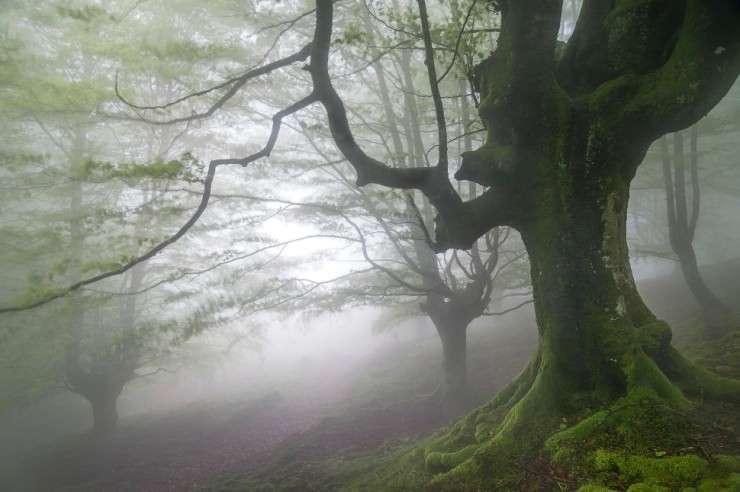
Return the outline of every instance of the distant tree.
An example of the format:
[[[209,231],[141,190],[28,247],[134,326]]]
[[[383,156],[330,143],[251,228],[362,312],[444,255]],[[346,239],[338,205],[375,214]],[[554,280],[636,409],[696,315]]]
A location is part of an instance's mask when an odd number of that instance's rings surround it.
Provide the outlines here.
[[[7,282],[2,283],[2,296],[32,303],[59,292],[57,285],[79,282],[84,276],[120,267],[159,240],[180,214],[200,173],[197,161],[182,147],[182,138],[188,128],[152,127],[135,119],[106,116],[103,109],[114,99],[114,75],[107,67],[121,62],[133,70],[140,67],[132,62],[130,47],[101,40],[93,24],[109,33],[121,25],[115,15],[97,6],[17,5],[5,13],[3,83],[0,105],[4,113],[2,167],[4,192],[2,198],[2,262]],[[189,269],[162,274],[162,260],[139,264],[128,272],[122,282],[102,282],[95,290],[79,291],[54,308],[25,316],[7,317],[2,324],[3,385],[7,390],[0,401],[0,412],[57,390],[60,386],[85,398],[92,406],[94,431],[101,434],[112,432],[117,422],[116,402],[125,385],[168,364],[167,353],[208,327],[218,327],[227,321],[213,314],[225,308],[223,299],[200,297],[202,290],[189,291],[191,309],[183,309],[186,289],[171,287],[178,280],[206,273]],[[158,85],[150,73],[137,79],[138,87],[156,97],[170,97],[173,83]],[[222,252],[215,248],[202,254],[217,263],[236,255],[226,243]],[[147,72],[162,64],[145,63]],[[162,312],[152,312],[152,303],[158,303]],[[166,306],[181,305],[174,314]],[[242,299],[246,312],[251,299]],[[177,51],[176,42],[168,48]]]
[[[662,167],[666,197],[667,216],[670,244],[673,251],[678,257],[684,277],[691,292],[701,308],[703,317],[709,325],[725,322],[724,315],[729,311],[706,284],[700,272],[693,244],[700,211],[701,189],[699,174],[699,125],[693,125],[688,132],[690,140],[690,149],[688,153],[688,172],[683,132],[677,132],[672,135],[673,147],[670,152],[667,135],[661,138]],[[687,184],[690,185],[691,192],[687,194]]]
[[[473,320],[488,315],[492,299],[508,289],[525,287],[527,282],[521,277],[504,272],[522,257],[515,251],[501,249],[511,230],[492,230],[469,250],[437,254],[429,247],[428,236],[432,221],[432,209],[423,195],[401,194],[357,188],[335,154],[320,144],[329,136],[321,130],[321,115],[316,113],[311,121],[301,118],[299,129],[319,161],[306,163],[318,169],[314,173],[325,188],[334,189],[334,205],[356,229],[347,232],[351,237],[361,233],[362,254],[373,267],[372,276],[354,277],[334,287],[331,300],[378,304],[392,311],[381,318],[385,322],[421,315],[431,320],[440,338],[443,358],[443,378],[432,399],[445,405],[458,406],[469,401],[467,378],[467,330]],[[417,46],[420,42],[419,27],[410,24],[395,29],[387,23],[383,29],[372,23],[367,9],[359,6],[351,10],[354,15],[337,47],[349,71],[359,71],[365,99],[357,102],[365,109],[352,111],[352,116],[359,122],[357,136],[382,153],[398,168],[424,168],[430,165],[427,155],[437,146],[434,130],[434,107],[422,92],[428,85]],[[472,117],[465,73],[469,69],[475,46],[473,35],[464,37],[469,50],[467,58],[448,56],[451,74],[448,84],[460,88],[460,95],[448,102],[444,110],[453,117],[448,125],[449,139],[462,152],[472,150],[474,135],[481,133]],[[464,12],[457,11],[444,23],[434,39],[440,50],[452,50],[463,29]],[[378,45],[400,45],[404,48],[384,55]],[[318,216],[313,219],[317,227],[329,229],[335,226]],[[468,197],[477,196],[478,188],[471,183],[461,193]],[[365,56],[374,61],[364,74]]]

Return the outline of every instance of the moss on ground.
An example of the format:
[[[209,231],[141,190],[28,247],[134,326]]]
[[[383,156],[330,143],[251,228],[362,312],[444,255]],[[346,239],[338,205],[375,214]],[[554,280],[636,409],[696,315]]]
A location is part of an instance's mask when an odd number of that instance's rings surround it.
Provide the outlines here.
[[[673,337],[677,340],[676,347],[689,359],[719,375],[740,380],[740,356],[740,321],[734,318],[735,324],[734,328],[718,337],[710,338],[705,337],[705,329],[699,325],[690,327],[694,329],[685,330],[680,336]]]

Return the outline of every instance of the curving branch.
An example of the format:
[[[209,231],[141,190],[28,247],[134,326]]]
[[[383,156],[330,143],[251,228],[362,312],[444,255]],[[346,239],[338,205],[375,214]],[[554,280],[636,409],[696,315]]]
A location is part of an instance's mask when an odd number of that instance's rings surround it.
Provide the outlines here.
[[[328,61],[333,23],[333,2],[329,0],[317,0],[316,25],[309,68],[314,87],[314,92],[326,111],[331,134],[337,146],[354,168],[357,175],[357,186],[363,186],[372,183],[399,189],[418,189],[425,195],[438,212],[436,223],[436,241],[430,245],[436,252],[452,248],[467,249],[483,234],[506,218],[507,214],[496,213],[496,207],[500,208],[506,198],[504,193],[485,193],[473,201],[465,203],[449,181],[445,166],[405,168],[394,168],[367,155],[356,142],[349,125],[343,103],[333,86],[328,68]]]
[[[357,175],[357,185],[361,186],[372,183],[404,189],[422,189],[430,179],[430,168],[399,169],[391,167],[367,155],[358,145],[350,128],[343,103],[333,86],[328,69],[328,61],[333,22],[333,5],[331,0],[317,0],[317,23],[311,55],[311,62],[308,69],[312,77],[315,93],[327,112],[330,130],[334,141],[356,171]]]
[[[154,120],[142,117],[140,120],[150,124],[161,125],[168,125],[193,121],[210,117],[235,95],[248,81],[300,61],[305,61],[311,52],[312,47],[310,42],[298,52],[269,64],[253,69],[242,75],[228,80],[213,87],[192,93],[170,102],[160,105],[138,105],[124,98],[120,92],[118,81],[118,72],[116,72],[115,83],[115,93],[118,99],[130,108],[141,111],[161,109],[166,109],[192,98],[202,96],[231,86],[227,92],[222,96],[204,112],[192,114],[190,116],[165,120]]]
[[[690,0],[666,4],[666,9],[651,8],[652,2],[638,2],[628,7],[616,8],[604,0],[586,2],[581,18],[589,14],[592,22],[604,24],[587,38],[578,29],[589,34],[590,26],[579,21],[579,26],[559,68],[559,77],[567,88],[573,89],[579,85],[588,89],[588,103],[593,114],[609,114],[616,123],[632,130],[623,138],[647,144],[664,134],[686,128],[700,119],[725,95],[740,73],[740,31],[737,27],[740,5],[736,0]],[[621,30],[621,18],[643,18],[630,30]],[[588,80],[579,80],[576,74],[592,74]],[[657,26],[641,32],[639,25]],[[619,43],[619,50],[605,48]],[[628,60],[622,55],[626,52],[631,53]]]
[[[419,10],[425,53],[425,63],[427,70],[429,82],[434,104],[437,125],[438,141],[439,150],[438,163],[439,173],[444,174],[445,179],[448,171],[448,150],[446,121],[444,109],[439,89],[439,82],[437,78],[434,57],[434,52],[425,0],[417,0]]]

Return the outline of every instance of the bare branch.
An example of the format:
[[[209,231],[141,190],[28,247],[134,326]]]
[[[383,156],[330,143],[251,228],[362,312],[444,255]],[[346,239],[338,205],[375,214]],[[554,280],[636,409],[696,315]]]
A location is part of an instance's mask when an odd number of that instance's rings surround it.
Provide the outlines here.
[[[530,299],[525,301],[524,301],[517,305],[511,308],[509,308],[499,312],[486,312],[481,315],[483,316],[501,316],[506,314],[517,310],[528,304],[534,303],[534,299]]]
[[[118,80],[118,71],[115,78],[115,93],[119,100],[132,109],[143,110],[165,109],[183,102],[194,97],[198,97],[231,86],[229,90],[203,113],[196,113],[190,116],[161,121],[144,118],[139,119],[151,124],[162,125],[168,125],[208,118],[218,110],[238,92],[248,81],[299,61],[305,61],[311,52],[312,45],[309,43],[296,53],[261,67],[253,69],[242,75],[228,80],[216,86],[189,94],[171,102],[160,105],[150,106],[138,105],[129,101],[120,94]]]
[[[434,54],[428,17],[425,0],[417,0],[420,16],[425,52],[425,64],[427,67],[428,77],[433,98],[438,132],[439,154],[438,160],[439,172],[446,176],[448,168],[448,157],[447,134],[445,115],[440,93],[436,71]]]
[[[449,64],[447,68],[443,73],[437,80],[436,82],[439,83],[446,77],[453,67],[459,54],[459,46],[463,35],[472,31],[465,31],[465,27],[469,20],[473,10],[477,4],[477,0],[473,0],[467,12],[464,20],[460,30],[456,39],[455,47],[453,51],[453,57]]]
[[[333,23],[333,5],[331,0],[317,0],[317,22],[309,70],[312,76],[315,91],[320,101],[326,109],[332,136],[336,144],[357,172],[357,186],[373,183],[406,189],[415,188],[421,189],[429,179],[430,168],[401,169],[391,168],[366,154],[357,144],[349,126],[343,102],[332,85],[328,70],[328,59]]]

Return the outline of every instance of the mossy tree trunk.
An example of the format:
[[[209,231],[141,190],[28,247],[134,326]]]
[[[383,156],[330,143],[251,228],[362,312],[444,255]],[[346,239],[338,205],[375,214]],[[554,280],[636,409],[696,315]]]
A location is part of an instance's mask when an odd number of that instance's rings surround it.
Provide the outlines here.
[[[704,116],[727,93],[740,71],[740,4],[733,0],[667,2],[660,0],[585,0],[575,30],[563,49],[557,50],[562,1],[504,0],[495,3],[502,16],[496,50],[476,68],[475,83],[481,95],[479,114],[488,131],[485,145],[465,154],[455,177],[482,185],[486,191],[465,202],[448,180],[446,145],[440,147],[439,162],[434,168],[394,169],[366,155],[353,139],[341,101],[330,83],[328,64],[331,30],[331,1],[317,1],[317,25],[310,66],[317,98],[326,107],[333,138],[358,173],[357,185],[372,183],[422,191],[436,210],[434,249],[469,248],[491,228],[505,224],[520,231],[529,255],[540,341],[536,376],[522,402],[535,401],[534,413],[546,414],[593,404],[595,400],[612,401],[633,391],[643,391],[675,401],[681,395],[655,363],[659,362],[689,390],[698,380],[670,347],[670,330],[648,311],[637,292],[629,265],[625,228],[630,183],[650,144],[663,134],[685,128]],[[427,67],[433,68],[431,41],[426,33]],[[439,127],[445,127],[441,103],[436,105]]]
[[[481,94],[480,114],[488,129],[487,143],[477,151],[466,154],[457,177],[470,179],[499,190],[516,206],[507,208],[504,220],[520,231],[529,255],[541,350],[537,377],[524,401],[535,401],[538,413],[572,412],[599,403],[603,405],[636,392],[678,403],[683,397],[654,362],[676,357],[670,346],[670,329],[655,319],[638,295],[629,263],[626,235],[626,215],[631,181],[651,142],[661,134],[695,122],[725,94],[740,70],[740,37],[729,27],[740,19],[740,7],[731,2],[680,2],[656,9],[658,2],[585,2],[576,30],[559,60],[554,56],[559,17],[560,2],[502,2],[502,29],[497,50],[478,67],[477,80]]]
[[[529,254],[540,345],[527,370],[483,409],[452,428],[449,444],[468,446],[453,453],[427,455],[427,465],[449,468],[467,462],[446,478],[442,490],[465,490],[461,477],[477,476],[468,489],[489,488],[502,469],[511,469],[511,453],[533,453],[569,419],[626,399],[636,403],[646,400],[681,407],[689,394],[739,399],[739,382],[719,379],[686,362],[670,345],[670,328],[652,315],[637,293],[629,264],[625,229],[630,183],[650,144],[662,135],[687,127],[706,114],[725,95],[740,73],[740,4],[735,0],[688,0],[677,2],[658,0],[585,0],[574,32],[562,50],[556,50],[562,1],[502,0],[494,3],[501,13],[501,27],[495,51],[477,67],[475,79],[481,98],[479,113],[487,128],[487,142],[476,151],[466,152],[455,178],[479,183],[487,191],[465,202],[448,180],[446,146],[441,142],[437,166],[425,169],[394,169],[366,155],[353,139],[341,101],[332,87],[328,69],[331,26],[331,1],[319,0],[310,71],[318,100],[325,106],[334,140],[356,170],[358,186],[370,183],[422,191],[436,209],[434,249],[470,248],[480,236],[496,226],[507,225],[519,230]],[[423,33],[431,81],[435,79],[431,34]],[[442,105],[433,85],[441,140],[445,137]],[[424,1],[418,0],[424,29]]]
[[[542,412],[575,413],[581,408],[612,402],[635,389],[674,398],[673,392],[665,393],[665,382],[643,348],[644,343],[650,344],[649,350],[658,351],[668,346],[671,334],[664,325],[660,325],[642,302],[636,290],[630,267],[625,233],[629,181],[617,173],[595,180],[587,178],[606,163],[599,160],[589,162],[585,155],[603,153],[602,144],[593,143],[580,149],[569,149],[572,164],[565,164],[569,172],[551,176],[538,186],[530,204],[531,216],[523,220],[519,227],[530,258],[532,283],[541,348],[539,377],[548,383],[536,387],[547,392],[549,405],[542,406]],[[643,327],[659,331],[648,338],[640,332]],[[635,378],[638,364],[644,378]],[[645,371],[656,371],[655,381]]]

